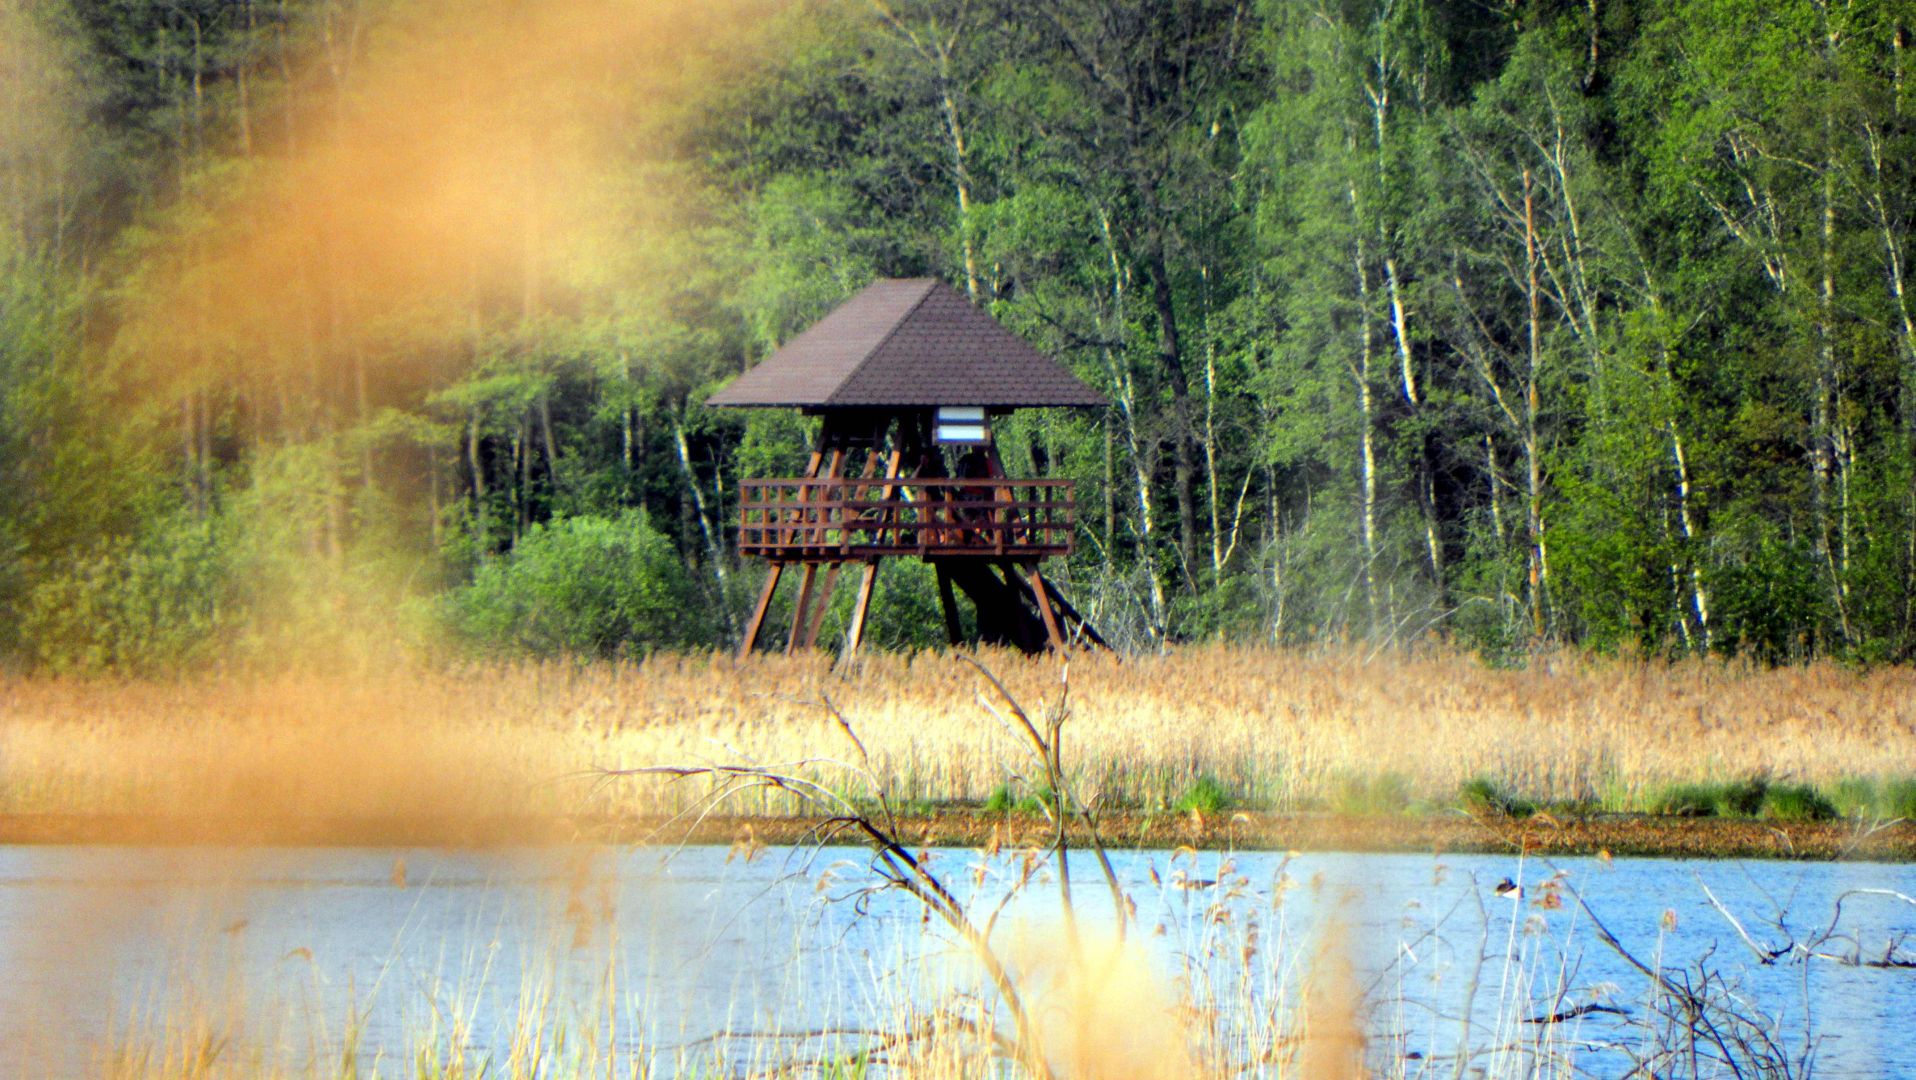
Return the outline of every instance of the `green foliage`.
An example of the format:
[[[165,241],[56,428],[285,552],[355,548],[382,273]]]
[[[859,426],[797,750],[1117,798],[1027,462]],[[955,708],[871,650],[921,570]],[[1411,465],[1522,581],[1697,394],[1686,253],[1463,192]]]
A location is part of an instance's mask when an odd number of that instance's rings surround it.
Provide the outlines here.
[[[1874,789],[1859,789],[1853,781],[1837,786],[1834,799],[1810,785],[1773,783],[1763,776],[1731,781],[1677,784],[1666,787],[1650,797],[1645,808],[1653,813],[1683,817],[1766,818],[1788,821],[1815,821],[1837,817],[1840,803],[1845,808],[1874,803]]]
[[[1722,816],[1751,817],[1764,810],[1773,794],[1784,789],[1772,787],[1766,778],[1757,777],[1723,784],[1717,800],[1718,813]]]
[[[1047,786],[1042,785],[1027,794],[1019,794],[1018,788],[1010,780],[997,785],[980,808],[988,814],[1005,815],[1015,814],[1037,817],[1048,816],[1056,810],[1056,794]]]
[[[1877,820],[1916,820],[1916,777],[1893,778],[1847,778],[1834,785],[1829,794],[1832,804],[1841,816]]]
[[[1387,3],[944,8],[801,5],[741,31],[741,44],[682,85],[604,76],[589,93],[623,120],[582,224],[518,232],[413,305],[383,305],[379,285],[323,281],[326,258],[276,277],[227,252],[284,251],[271,197],[278,152],[357,120],[368,50],[427,43],[430,25],[336,36],[330,6],[292,1],[259,26],[195,3],[41,4],[17,19],[22,93],[1,122],[0,349],[0,656],[81,668],[201,663],[214,651],[270,657],[278,641],[343,642],[383,610],[436,609],[466,642],[489,650],[592,653],[716,642],[736,630],[758,572],[725,550],[740,477],[796,474],[808,455],[815,418],[703,411],[702,397],[877,276],[942,276],[1111,397],[1107,414],[1022,414],[999,425],[1007,463],[1078,482],[1077,596],[1115,640],[1409,641],[1430,633],[1514,665],[1554,642],[1647,655],[1717,651],[1779,664],[1828,654],[1871,664],[1916,659],[1916,441],[1910,227],[1916,214],[1916,80],[1898,77],[1899,23],[1869,7],[1661,0],[1607,7]],[[928,648],[945,638],[930,571],[906,560],[885,564],[867,638],[874,647]],[[1756,813],[1724,792],[1662,792],[1690,812]],[[649,525],[637,549],[586,533],[639,510]],[[841,640],[852,599],[839,588],[822,639]],[[298,74],[321,52],[350,84]],[[626,589],[604,567],[620,559],[647,569]],[[219,604],[181,593],[220,581]],[[567,126],[555,146],[597,137]]]
[[[1689,817],[1711,816],[1717,813],[1720,790],[1718,786],[1705,784],[1678,784],[1669,786],[1653,794],[1645,805],[1649,812],[1668,816]]]
[[[870,1073],[872,1054],[870,1050],[861,1050],[847,1058],[825,1062],[820,1072],[821,1080],[864,1080]]]
[[[1398,773],[1385,773],[1375,776],[1356,775],[1343,778],[1338,786],[1332,807],[1337,813],[1354,816],[1386,816],[1402,814],[1411,808],[1412,797],[1409,780]]]
[[[1802,822],[1827,820],[1838,816],[1837,808],[1831,799],[1810,785],[1792,784],[1780,784],[1769,787],[1760,806],[1761,817],[1783,821]]]
[[[42,573],[20,605],[20,635],[34,658],[53,671],[80,673],[156,674],[199,666],[220,658],[229,635],[239,627],[243,612],[232,575],[233,549],[230,522],[216,517],[198,521],[184,513],[160,520],[137,539],[108,541],[74,556]]]
[[[1512,793],[1493,779],[1479,776],[1466,780],[1459,786],[1458,804],[1471,813],[1516,818],[1528,817],[1535,813],[1536,807],[1533,803]]]
[[[1214,814],[1229,808],[1235,802],[1231,793],[1215,776],[1201,775],[1194,780],[1178,797],[1173,804],[1173,809],[1185,813],[1196,811],[1205,814]]]
[[[1879,787],[1874,808],[1879,817],[1916,821],[1916,778],[1905,777],[1886,781]]]
[[[510,553],[481,564],[471,583],[450,593],[445,601],[445,619],[456,637],[482,652],[526,652],[535,655],[615,656],[665,647],[698,647],[712,644],[716,637],[709,606],[702,601],[670,540],[656,530],[643,512],[633,511],[614,517],[575,517],[533,526]]]

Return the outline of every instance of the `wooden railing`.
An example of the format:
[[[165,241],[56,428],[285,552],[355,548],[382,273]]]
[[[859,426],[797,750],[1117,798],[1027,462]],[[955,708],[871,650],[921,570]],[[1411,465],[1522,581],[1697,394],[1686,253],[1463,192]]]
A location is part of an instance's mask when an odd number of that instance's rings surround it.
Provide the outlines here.
[[[749,480],[741,483],[739,553],[786,560],[838,560],[882,555],[1036,557],[1070,554],[1074,511],[1072,481],[1051,479],[870,479]]]

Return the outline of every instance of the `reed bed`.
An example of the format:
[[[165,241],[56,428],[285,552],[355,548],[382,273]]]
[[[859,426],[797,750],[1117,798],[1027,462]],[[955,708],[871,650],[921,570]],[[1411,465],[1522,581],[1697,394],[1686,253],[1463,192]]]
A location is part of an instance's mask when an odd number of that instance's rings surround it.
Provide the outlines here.
[[[844,754],[837,716],[852,724],[896,800],[974,804],[1036,789],[1015,767],[1012,737],[984,702],[981,672],[952,654],[871,655],[842,670],[825,657],[662,655],[627,663],[503,663],[469,666],[396,665],[378,670],[205,675],[151,683],[15,677],[0,678],[0,814],[141,814],[176,811],[354,815],[441,814],[655,815],[688,807],[698,792],[656,780],[605,781],[596,771],[700,761],[782,763]],[[1453,653],[1302,652],[1222,645],[1184,647],[1154,656],[1077,655],[1067,662],[991,653],[977,657],[1020,699],[1052,710],[1068,700],[1076,784],[1104,806],[1168,810],[1206,783],[1233,804],[1255,809],[1384,812],[1454,802],[1473,782],[1539,802],[1651,810],[1670,788],[1755,776],[1838,791],[1896,780],[1916,758],[1916,670],[1822,665],[1768,670],[1717,661],[1663,663],[1557,656],[1505,671]],[[783,813],[775,795],[732,809]]]

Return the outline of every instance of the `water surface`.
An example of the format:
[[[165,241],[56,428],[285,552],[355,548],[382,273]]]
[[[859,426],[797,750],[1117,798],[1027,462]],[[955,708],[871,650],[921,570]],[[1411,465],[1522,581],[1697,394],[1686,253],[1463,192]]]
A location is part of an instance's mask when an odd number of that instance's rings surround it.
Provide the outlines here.
[[[730,1045],[736,1057],[772,1053],[762,1035],[872,1026],[976,979],[959,946],[907,895],[870,891],[869,852],[852,848],[759,851],[750,860],[727,848],[530,850],[471,853],[422,850],[0,847],[0,1016],[12,1017],[0,1069],[7,1076],[90,1074],[102,1047],[152,1045],[203,1028],[221,1055],[251,1054],[295,1067],[349,1057],[394,1075],[421,1045],[495,1067],[531,1035],[593,1041],[661,1063],[693,1059]],[[1706,896],[1707,887],[1760,947],[1811,938],[1829,924],[1835,900],[1851,889],[1886,889],[1916,896],[1916,868],[1898,865],[1566,859],[1547,864],[1490,856],[1192,854],[1114,852],[1115,869],[1138,912],[1129,937],[1143,944],[1162,994],[1218,1011],[1218,1025],[1244,1036],[1263,1032],[1257,1014],[1290,1015],[1302,981],[1326,947],[1349,960],[1372,1025],[1378,1067],[1449,1076],[1461,1051],[1494,1076],[1530,1069],[1506,1048],[1550,1026],[1554,1045],[1592,1075],[1622,1075],[1649,1019],[1648,979],[1601,939],[1575,895],[1639,961],[1683,979],[1705,969],[1750,1005],[1782,1048],[1806,1051],[1819,1076],[1916,1076],[1916,972],[1817,960],[1763,964]],[[1828,954],[1878,958],[1904,934],[1916,940],[1916,906],[1875,894],[1850,895]],[[999,920],[993,940],[1020,963],[1064,935],[1056,876],[1046,871],[1029,880]],[[934,865],[976,911],[987,913],[1021,872],[1018,856],[933,851]],[[1072,855],[1078,931],[1088,939],[1112,936],[1113,904],[1089,857]],[[1555,1026],[1524,1022],[1592,1006],[1601,1008]],[[1494,895],[1505,877],[1526,888],[1519,900]]]

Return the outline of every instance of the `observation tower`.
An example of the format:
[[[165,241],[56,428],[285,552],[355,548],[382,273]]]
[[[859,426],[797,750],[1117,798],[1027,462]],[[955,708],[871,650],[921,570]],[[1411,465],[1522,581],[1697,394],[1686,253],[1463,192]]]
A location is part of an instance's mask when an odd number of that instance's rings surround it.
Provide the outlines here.
[[[850,564],[862,573],[845,653],[855,652],[863,635],[880,563],[887,557],[916,557],[934,566],[948,638],[955,645],[965,640],[954,590],[962,591],[975,607],[977,640],[1037,652],[1078,639],[1104,645],[1097,633],[1039,572],[1042,560],[1072,551],[1075,504],[1071,480],[1007,477],[993,435],[993,421],[1021,407],[1104,407],[1106,400],[1053,359],[1042,355],[946,284],[936,279],[882,279],[871,284],[706,401],[712,407],[794,408],[821,419],[818,437],[803,477],[741,481],[739,551],[772,564],[741,644],[741,655],[756,649],[776,590],[789,567],[800,572],[787,651],[814,647],[839,573]]]

